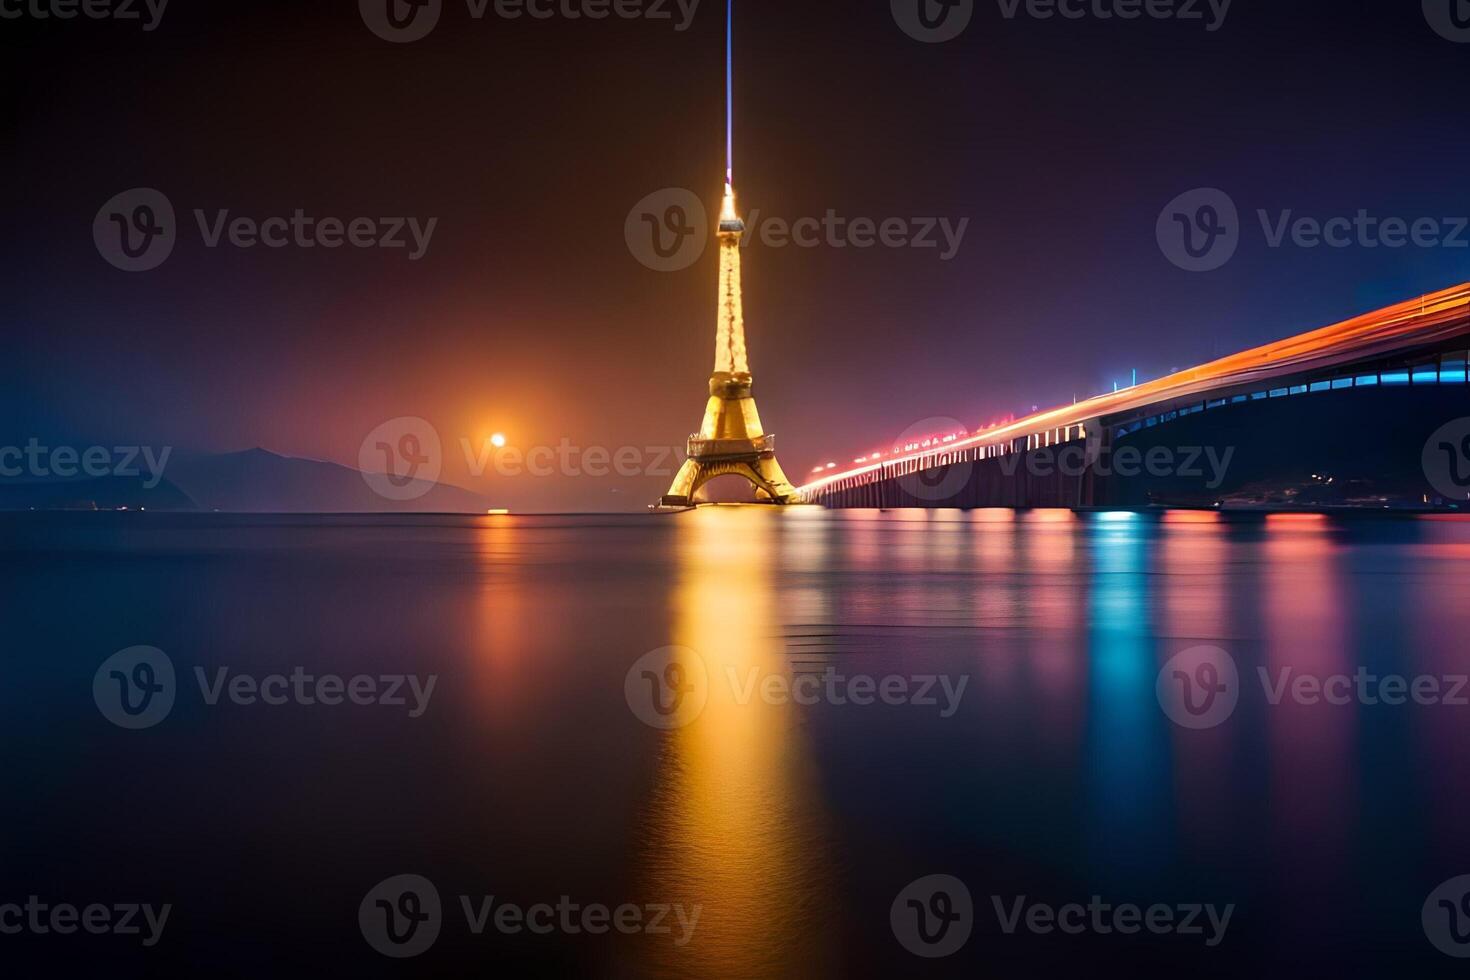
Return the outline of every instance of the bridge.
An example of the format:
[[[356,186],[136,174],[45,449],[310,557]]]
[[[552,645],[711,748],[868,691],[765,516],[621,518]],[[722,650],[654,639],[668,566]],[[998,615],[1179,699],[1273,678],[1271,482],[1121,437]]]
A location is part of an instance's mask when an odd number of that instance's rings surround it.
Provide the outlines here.
[[[1470,350],[1470,283],[1424,296],[1125,389],[972,432],[944,434],[828,469],[795,491],[799,501],[834,507],[1076,507],[1162,504],[1220,506],[1232,503],[1367,503],[1387,505],[1455,505],[1435,494],[1420,463],[1426,440],[1444,423],[1470,414],[1467,355]],[[1180,471],[1181,458],[1191,449],[1225,460],[1232,472],[1218,481]],[[1164,461],[1172,451],[1175,473],[1143,466],[1143,460]],[[1125,455],[1136,472],[1124,473]]]
[[[838,507],[1022,507],[1328,505],[1470,508],[1470,481],[1460,463],[1470,464],[1470,403],[1466,356],[1470,356],[1470,283],[1447,289],[1128,388],[979,430],[940,434],[857,459],[851,466],[828,465],[803,487],[792,487],[776,457],[774,436],[765,430],[755,403],[744,324],[740,252],[745,226],[736,206],[733,161],[733,21],[728,21],[726,56],[726,166],[723,202],[716,231],[720,257],[715,357],[700,429],[689,437],[687,459],[655,507],[683,508],[696,504],[707,482],[734,475],[750,483],[758,500],[778,505],[804,503]],[[1449,479],[1435,479],[1431,462],[1441,450],[1448,456]],[[1445,435],[1463,419],[1465,431]]]

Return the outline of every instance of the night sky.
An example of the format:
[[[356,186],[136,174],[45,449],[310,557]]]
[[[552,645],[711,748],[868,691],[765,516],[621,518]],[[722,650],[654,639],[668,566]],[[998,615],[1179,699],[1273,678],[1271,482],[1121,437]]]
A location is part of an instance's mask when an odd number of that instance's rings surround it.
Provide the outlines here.
[[[715,207],[724,166],[723,3],[702,0],[687,31],[672,20],[475,19],[454,0],[425,40],[391,45],[367,30],[355,0],[172,0],[154,31],[136,21],[0,19],[5,89],[0,443],[143,444],[223,452],[253,447],[355,465],[364,435],[396,415],[430,419],[447,445],[443,478],[521,510],[637,509],[662,493],[667,478],[473,477],[458,446],[503,431],[513,445],[676,446],[699,425],[713,353],[717,249],[679,273],[645,269],[624,243],[624,222],[636,201],[663,187],[686,187]],[[1218,31],[1199,21],[1006,18],[996,0],[978,3],[966,32],[944,44],[921,44],[899,29],[887,0],[743,0],[737,10],[736,177],[742,210],[783,217],[970,219],[957,256],[944,262],[935,248],[746,248],[745,314],[760,410],[796,483],[818,464],[880,449],[919,420],[941,415],[977,423],[1141,380],[1470,278],[1470,248],[1270,247],[1255,213],[1448,219],[1470,214],[1470,45],[1441,38],[1416,1],[1236,0]],[[204,247],[193,209],[214,215],[439,218],[426,255],[410,262],[405,250]],[[98,255],[91,223],[106,200],[135,186],[161,189],[179,213],[179,242],[167,262],[148,273],[122,273]],[[1241,246],[1223,269],[1193,274],[1170,264],[1154,235],[1164,204],[1194,187],[1220,187],[1240,206]]]

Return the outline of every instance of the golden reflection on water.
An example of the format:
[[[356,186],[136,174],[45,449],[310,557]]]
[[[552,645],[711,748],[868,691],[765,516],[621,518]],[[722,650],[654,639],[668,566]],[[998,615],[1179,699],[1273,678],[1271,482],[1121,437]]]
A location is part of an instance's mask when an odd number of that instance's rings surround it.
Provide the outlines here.
[[[975,597],[976,623],[984,627],[1011,626],[1019,609],[1025,609],[1017,582],[1017,577],[1013,574],[1016,549],[1016,512],[1011,510],[978,511],[973,530],[976,563],[979,579]]]
[[[699,651],[709,672],[708,701],[697,721],[666,734],[643,832],[649,900],[703,904],[694,939],[682,950],[659,944],[649,946],[651,972],[668,976],[751,977],[821,974],[830,961],[832,938],[821,922],[835,900],[828,889],[831,858],[826,841],[827,826],[797,709],[745,695],[749,682],[771,675],[788,676],[776,608],[775,573],[781,558],[780,515],[762,508],[709,507],[679,516],[675,539],[677,579],[670,616],[670,643]],[[796,547],[810,546],[799,534]]]

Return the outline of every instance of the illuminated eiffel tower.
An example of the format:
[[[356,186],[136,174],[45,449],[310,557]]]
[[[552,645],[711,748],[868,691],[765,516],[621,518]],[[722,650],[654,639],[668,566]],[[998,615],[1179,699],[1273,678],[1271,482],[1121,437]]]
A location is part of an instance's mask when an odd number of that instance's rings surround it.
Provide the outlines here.
[[[774,437],[764,432],[752,393],[752,377],[748,367],[742,307],[740,245],[745,226],[737,212],[733,182],[733,110],[730,42],[727,34],[727,167],[723,203],[719,225],[720,268],[715,367],[709,382],[709,397],[699,433],[689,438],[687,458],[660,503],[664,506],[688,506],[702,486],[718,476],[739,475],[755,486],[759,500],[780,504],[797,503],[797,496],[776,459]]]

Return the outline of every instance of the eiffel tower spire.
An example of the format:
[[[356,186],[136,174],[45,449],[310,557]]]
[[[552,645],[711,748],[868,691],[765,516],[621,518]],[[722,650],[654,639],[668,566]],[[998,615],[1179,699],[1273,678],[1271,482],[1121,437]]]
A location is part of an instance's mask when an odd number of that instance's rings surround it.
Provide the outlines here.
[[[719,299],[717,314],[716,373],[749,374],[745,338],[742,302],[740,245],[745,226],[737,214],[733,186],[727,182],[719,227],[720,262]]]
[[[764,433],[752,393],[753,382],[748,363],[743,315],[740,248],[745,226],[737,211],[733,179],[733,44],[727,37],[727,162],[723,200],[717,234],[720,258],[714,371],[709,382],[709,396],[700,430],[688,441],[688,457],[661,502],[665,506],[689,506],[700,488],[714,477],[730,474],[739,475],[755,485],[759,499],[775,503],[796,503],[796,494],[775,457],[774,436]],[[733,0],[730,0],[728,27],[733,29]]]

